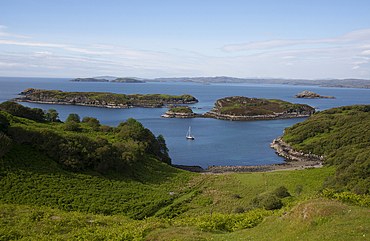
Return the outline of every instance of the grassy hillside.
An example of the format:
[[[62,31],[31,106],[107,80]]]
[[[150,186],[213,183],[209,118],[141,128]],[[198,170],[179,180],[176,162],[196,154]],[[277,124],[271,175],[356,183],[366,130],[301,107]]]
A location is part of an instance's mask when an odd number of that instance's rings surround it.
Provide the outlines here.
[[[32,118],[18,117],[5,112],[0,112],[0,144],[2,148],[0,159],[0,240],[243,240],[247,239],[270,240],[314,239],[319,240],[363,239],[370,236],[369,208],[370,198],[349,193],[339,193],[321,188],[324,180],[334,176],[337,166],[315,169],[258,173],[240,173],[220,175],[206,175],[191,173],[171,167],[167,158],[164,138],[155,137],[137,121],[130,119],[116,127],[102,126],[93,117],[85,118],[80,123],[76,114],[70,115],[64,123],[40,119],[42,112],[16,106],[13,113]],[[70,129],[68,123],[77,124],[77,128]]]
[[[309,153],[326,156],[325,165],[337,165],[336,175],[326,180],[325,183],[326,187],[334,188],[340,191],[347,190],[351,190],[359,194],[370,194],[370,106],[346,106],[323,111],[318,113],[301,123],[298,123],[291,127],[286,129],[283,139],[285,142],[290,143],[297,149]]]

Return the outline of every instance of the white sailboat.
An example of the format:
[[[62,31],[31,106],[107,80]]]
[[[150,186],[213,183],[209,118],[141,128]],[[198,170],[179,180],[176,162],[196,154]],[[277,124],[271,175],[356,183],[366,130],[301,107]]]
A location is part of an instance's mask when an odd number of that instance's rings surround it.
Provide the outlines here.
[[[191,135],[191,128],[189,125],[189,129],[186,135],[186,139],[193,140],[195,139],[194,136]]]

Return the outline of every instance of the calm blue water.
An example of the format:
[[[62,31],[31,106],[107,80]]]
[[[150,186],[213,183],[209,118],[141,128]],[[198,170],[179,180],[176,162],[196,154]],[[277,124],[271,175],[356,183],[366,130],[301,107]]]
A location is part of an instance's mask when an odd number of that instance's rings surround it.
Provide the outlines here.
[[[198,165],[205,168],[211,165],[258,165],[282,163],[283,159],[277,156],[269,145],[273,139],[281,136],[284,128],[305,120],[305,118],[265,121],[243,122],[233,122],[206,118],[186,119],[170,119],[159,117],[168,110],[164,108],[153,109],[149,108],[115,109],[75,106],[53,105],[26,103],[21,103],[32,108],[57,109],[61,120],[65,120],[70,113],[77,113],[81,117],[89,116],[98,118],[102,124],[116,126],[121,122],[131,117],[139,121],[156,135],[162,134],[166,141],[173,164]],[[86,83],[70,82],[66,79],[50,78],[12,78],[0,77],[0,103],[15,97],[19,93],[27,88],[54,89],[65,91],[98,91],[129,94],[153,94],[157,93],[178,95],[183,94],[190,94],[196,97],[200,102],[191,106],[203,107],[199,110],[194,108],[194,112],[203,113],[213,108],[214,102],[218,99],[230,96],[241,96],[272,99],[280,99],[294,103],[308,104],[323,110],[340,106],[360,104],[370,104],[370,90],[362,89],[323,88],[310,86],[269,85],[235,84],[217,84],[205,85],[193,83],[156,83],[134,84],[110,83]],[[321,95],[334,96],[338,99],[297,99],[292,97],[303,90],[313,91]],[[185,135],[190,125],[195,140],[186,140]]]

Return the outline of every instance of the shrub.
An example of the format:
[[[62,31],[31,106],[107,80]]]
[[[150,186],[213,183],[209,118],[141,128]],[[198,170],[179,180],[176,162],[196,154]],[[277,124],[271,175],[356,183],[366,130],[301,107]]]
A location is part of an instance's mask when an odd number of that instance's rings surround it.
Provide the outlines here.
[[[275,195],[267,195],[261,200],[260,205],[267,210],[279,209],[280,208],[283,206],[281,199],[280,199]]]
[[[44,113],[42,109],[38,108],[33,108],[33,109],[24,106],[15,102],[9,101],[7,101],[0,104],[0,110],[1,110],[15,116],[26,118],[33,120],[37,120],[40,121],[44,119]]]
[[[8,128],[10,124],[8,119],[5,117],[7,116],[5,116],[0,113],[0,131],[4,133],[7,133],[8,132]]]
[[[281,186],[279,187],[273,191],[273,195],[274,193],[278,198],[282,198],[291,196],[289,192],[288,193],[288,189],[284,186]]]
[[[7,154],[11,149],[13,144],[13,141],[5,134],[0,131],[0,158],[1,158]]]
[[[69,114],[69,115],[65,121],[66,123],[72,121],[77,122],[75,123],[80,123],[80,117],[79,115],[75,113],[73,113]]]
[[[243,207],[239,206],[237,206],[233,211],[233,213],[237,214],[240,213],[244,213],[244,211],[245,211]]]
[[[64,126],[65,130],[70,131],[78,131],[80,127],[79,123],[72,120],[70,120],[64,124],[66,125]]]

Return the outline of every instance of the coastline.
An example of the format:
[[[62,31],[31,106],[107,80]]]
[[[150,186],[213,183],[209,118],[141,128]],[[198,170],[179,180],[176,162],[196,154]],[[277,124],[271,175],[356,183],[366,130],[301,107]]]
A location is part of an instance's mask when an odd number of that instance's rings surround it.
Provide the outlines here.
[[[226,174],[235,173],[258,172],[268,172],[277,171],[298,170],[312,168],[319,168],[323,167],[324,156],[319,156],[311,154],[305,154],[302,152],[295,151],[293,147],[286,143],[279,137],[270,144],[271,148],[276,149],[276,154],[280,156],[285,158],[284,163],[267,165],[241,166],[208,166],[206,170],[199,166],[173,165],[172,166],[176,168],[188,171],[193,172],[204,174]]]
[[[171,165],[176,168],[192,172],[203,174],[225,174],[238,173],[257,172],[261,173],[266,172],[279,171],[298,170],[312,168],[320,168],[323,166],[322,163],[315,161],[292,161],[294,162],[289,162],[278,164],[265,165],[247,166],[209,166],[206,170],[199,166],[174,165]]]

